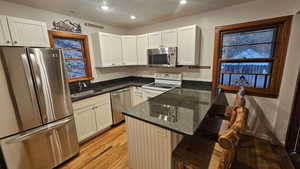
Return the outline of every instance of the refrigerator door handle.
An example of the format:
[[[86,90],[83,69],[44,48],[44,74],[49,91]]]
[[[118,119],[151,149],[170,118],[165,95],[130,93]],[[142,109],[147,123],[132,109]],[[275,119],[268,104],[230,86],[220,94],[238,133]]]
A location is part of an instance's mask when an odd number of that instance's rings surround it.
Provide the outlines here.
[[[36,54],[29,52],[29,55],[33,69],[33,72],[35,76],[35,80],[37,87],[37,94],[38,96],[41,109],[40,112],[41,110],[42,117],[44,122],[48,121],[49,116],[54,115],[53,104],[52,97],[50,96],[51,92],[50,86],[48,80],[47,73],[43,72],[46,71],[43,62],[42,64],[42,59]]]
[[[43,127],[39,128],[27,133],[23,134],[19,136],[6,141],[6,144],[11,144],[21,142],[25,140],[27,140],[37,135],[48,132],[55,129],[65,125],[73,120],[73,117],[70,117],[63,120],[50,124],[47,125]]]

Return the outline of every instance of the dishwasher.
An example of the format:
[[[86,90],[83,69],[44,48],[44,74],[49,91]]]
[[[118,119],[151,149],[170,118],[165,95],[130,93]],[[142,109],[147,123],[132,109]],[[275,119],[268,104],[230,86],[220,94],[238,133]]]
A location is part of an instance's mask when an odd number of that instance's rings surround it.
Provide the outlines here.
[[[111,102],[112,108],[113,124],[115,125],[122,121],[126,120],[125,119],[124,115],[122,113],[127,109],[131,107],[131,97],[130,88],[125,88],[127,89],[122,89],[117,91],[111,92]]]

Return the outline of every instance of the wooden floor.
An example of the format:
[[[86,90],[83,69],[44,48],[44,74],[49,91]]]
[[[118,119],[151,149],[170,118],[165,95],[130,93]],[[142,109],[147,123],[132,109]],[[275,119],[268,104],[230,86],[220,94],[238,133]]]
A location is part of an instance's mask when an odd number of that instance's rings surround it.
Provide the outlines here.
[[[127,146],[128,140],[125,125],[124,123],[114,128],[87,142],[80,147],[80,155],[61,166],[59,169],[128,169],[128,150]]]

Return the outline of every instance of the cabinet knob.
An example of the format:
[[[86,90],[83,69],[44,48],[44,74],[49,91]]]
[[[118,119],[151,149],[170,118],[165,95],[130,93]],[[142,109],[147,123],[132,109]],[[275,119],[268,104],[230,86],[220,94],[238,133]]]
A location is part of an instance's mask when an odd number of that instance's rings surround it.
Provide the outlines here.
[[[19,42],[15,41],[14,40],[14,44],[17,44]]]
[[[8,44],[11,42],[8,40],[5,42]]]

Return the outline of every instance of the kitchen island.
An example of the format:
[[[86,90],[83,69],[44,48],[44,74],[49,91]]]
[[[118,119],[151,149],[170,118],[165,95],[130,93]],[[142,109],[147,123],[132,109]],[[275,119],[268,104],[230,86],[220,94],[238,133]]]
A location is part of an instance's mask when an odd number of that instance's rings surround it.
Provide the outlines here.
[[[128,135],[129,168],[134,169],[172,169],[172,152],[180,142],[184,135],[193,135],[197,130],[204,118],[206,117],[207,113],[218,97],[214,95],[211,90],[198,90],[181,88],[177,88],[150,99],[130,109],[125,112]]]

